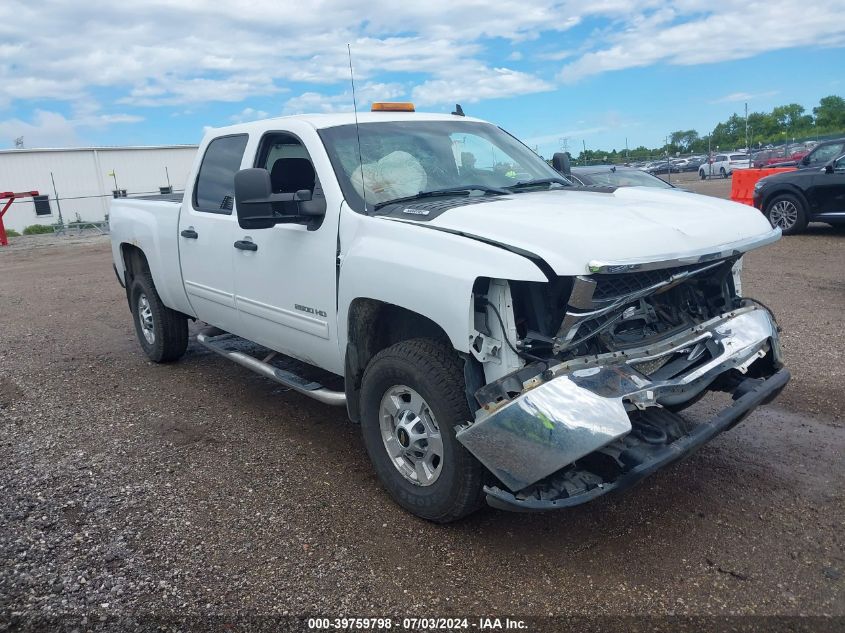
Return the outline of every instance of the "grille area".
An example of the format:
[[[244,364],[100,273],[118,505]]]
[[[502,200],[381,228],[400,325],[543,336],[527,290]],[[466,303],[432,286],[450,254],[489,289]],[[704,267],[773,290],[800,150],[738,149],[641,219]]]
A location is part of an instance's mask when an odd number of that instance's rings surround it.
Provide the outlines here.
[[[593,295],[593,300],[604,300],[624,296],[668,280],[674,275],[684,272],[693,271],[704,266],[709,266],[712,262],[703,265],[697,264],[650,271],[601,275],[597,275],[593,278],[597,281],[597,286]]]

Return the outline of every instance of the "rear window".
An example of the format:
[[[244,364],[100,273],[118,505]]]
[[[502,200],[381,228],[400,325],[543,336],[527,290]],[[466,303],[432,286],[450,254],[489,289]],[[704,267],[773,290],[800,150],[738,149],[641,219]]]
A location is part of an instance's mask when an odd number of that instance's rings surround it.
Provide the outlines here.
[[[730,160],[733,161],[738,161],[747,160],[747,156],[742,154],[736,154],[730,156]]]
[[[240,168],[246,144],[248,139],[248,135],[234,135],[216,138],[209,143],[201,164],[194,191],[193,205],[196,210],[214,213],[231,214],[234,202],[234,175]]]

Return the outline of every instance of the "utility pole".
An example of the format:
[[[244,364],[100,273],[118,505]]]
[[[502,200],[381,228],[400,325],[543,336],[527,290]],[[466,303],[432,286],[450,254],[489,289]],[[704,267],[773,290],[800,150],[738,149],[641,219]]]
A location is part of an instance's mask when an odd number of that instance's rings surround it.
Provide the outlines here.
[[[52,184],[53,185],[54,193],[57,205],[58,215],[58,223],[61,228],[63,228],[63,220],[61,208],[60,201],[56,186],[54,177],[52,172],[50,172]]]
[[[708,148],[707,157],[709,176],[712,177],[712,160],[711,143],[712,133],[708,135]]]
[[[586,166],[586,145],[585,140],[582,140],[583,150],[583,157],[584,155],[583,162],[584,166]]]
[[[745,101],[745,149],[746,153],[750,154],[749,139],[748,113],[748,105]]]
[[[629,152],[628,141],[627,137],[625,137],[626,157],[626,163],[629,162],[630,162],[629,156]]]

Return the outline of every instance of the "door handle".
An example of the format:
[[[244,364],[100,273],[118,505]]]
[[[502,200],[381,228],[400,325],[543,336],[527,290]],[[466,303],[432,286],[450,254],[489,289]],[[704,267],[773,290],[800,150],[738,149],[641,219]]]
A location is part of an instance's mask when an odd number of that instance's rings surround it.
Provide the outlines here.
[[[191,229],[181,230],[180,234],[182,237],[190,239],[196,239],[198,238],[198,234],[195,230]]]
[[[244,240],[239,240],[234,242],[234,247],[240,250],[253,251],[258,251],[258,245],[253,242]]]

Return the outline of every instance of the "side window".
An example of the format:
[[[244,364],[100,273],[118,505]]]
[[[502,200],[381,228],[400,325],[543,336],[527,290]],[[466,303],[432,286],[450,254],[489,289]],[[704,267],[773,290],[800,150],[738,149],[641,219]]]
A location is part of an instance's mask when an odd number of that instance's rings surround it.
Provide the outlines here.
[[[826,163],[839,155],[842,151],[842,144],[833,144],[821,147],[813,153],[810,159],[811,163]]]
[[[304,190],[312,192],[312,200],[273,202],[272,207],[274,213],[283,216],[308,214],[309,208],[313,211],[320,209],[323,213],[316,213],[308,224],[308,231],[317,230],[321,226],[326,208],[326,200],[317,174],[307,149],[299,139],[291,134],[280,132],[266,134],[261,140],[255,162],[255,167],[266,169],[269,173],[273,194],[289,194]]]
[[[727,157],[724,155],[717,155],[715,159],[715,162],[722,162],[727,160]]]
[[[215,138],[208,146],[202,161],[195,185],[193,200],[193,205],[196,210],[207,212],[225,214],[232,214],[234,199],[234,174],[239,170],[248,138],[247,134]]]
[[[838,174],[845,174],[845,156],[841,156],[834,164],[834,172]]]
[[[313,192],[317,186],[318,180],[309,154],[304,146],[297,138],[287,134],[280,133],[269,135],[262,140],[255,166],[266,169],[270,174],[273,193],[292,193],[305,189]]]

